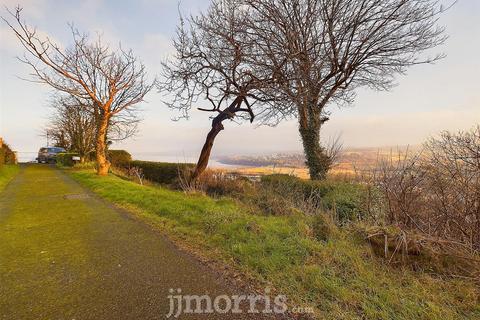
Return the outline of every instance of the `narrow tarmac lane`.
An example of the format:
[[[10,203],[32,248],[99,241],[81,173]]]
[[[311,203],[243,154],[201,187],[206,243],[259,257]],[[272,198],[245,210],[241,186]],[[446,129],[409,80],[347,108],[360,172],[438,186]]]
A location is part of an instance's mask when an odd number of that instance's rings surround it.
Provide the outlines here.
[[[213,296],[239,294],[236,290],[221,282],[220,277],[200,264],[189,256],[180,252],[154,230],[91,195],[75,182],[59,171],[47,165],[29,165],[22,168],[21,172],[0,195],[0,319],[16,320],[41,319],[97,320],[106,319],[165,319],[169,309],[169,288],[181,288],[184,294],[208,295]],[[261,317],[245,313],[240,315],[222,315],[216,314],[183,316],[179,319],[260,319]]]

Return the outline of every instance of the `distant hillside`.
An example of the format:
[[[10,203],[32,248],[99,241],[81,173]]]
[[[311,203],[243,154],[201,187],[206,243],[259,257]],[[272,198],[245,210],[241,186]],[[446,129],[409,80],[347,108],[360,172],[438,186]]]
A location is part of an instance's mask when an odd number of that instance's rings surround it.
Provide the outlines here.
[[[247,156],[238,155],[221,157],[216,159],[218,162],[229,165],[240,166],[258,167],[275,166],[298,168],[299,167],[304,167],[305,159],[303,154],[297,153],[279,153],[275,154],[269,155]]]
[[[420,150],[418,146],[410,147],[401,146],[403,147],[396,147],[346,148],[342,151],[333,171],[347,172],[352,171],[356,168],[359,169],[366,168],[376,163],[378,157],[391,156],[396,157],[399,153],[403,154],[408,151],[413,152]],[[271,167],[294,168],[300,169],[305,168],[305,156],[301,153],[278,153],[270,155],[248,156],[237,155],[233,156],[228,156],[217,158],[218,162],[229,165],[243,167]]]

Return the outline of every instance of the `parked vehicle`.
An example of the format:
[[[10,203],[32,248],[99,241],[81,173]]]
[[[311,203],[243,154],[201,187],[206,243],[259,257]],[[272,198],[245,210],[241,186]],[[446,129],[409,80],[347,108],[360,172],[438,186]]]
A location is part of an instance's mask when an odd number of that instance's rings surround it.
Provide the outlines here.
[[[58,153],[66,152],[67,151],[63,148],[59,147],[44,147],[39,150],[37,159],[38,163],[55,163],[56,161],[56,157]]]

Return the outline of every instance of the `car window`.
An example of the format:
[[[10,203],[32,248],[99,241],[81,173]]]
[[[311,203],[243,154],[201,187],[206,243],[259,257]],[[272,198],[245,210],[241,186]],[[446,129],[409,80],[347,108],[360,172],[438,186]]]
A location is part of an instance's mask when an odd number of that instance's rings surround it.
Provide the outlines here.
[[[56,147],[50,147],[52,148],[48,148],[48,152],[51,153],[58,153],[66,151],[62,148]]]

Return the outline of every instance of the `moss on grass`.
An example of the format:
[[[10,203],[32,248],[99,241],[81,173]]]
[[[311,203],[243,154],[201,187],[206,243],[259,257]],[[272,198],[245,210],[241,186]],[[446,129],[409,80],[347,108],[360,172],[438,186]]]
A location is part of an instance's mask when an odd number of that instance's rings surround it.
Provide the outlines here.
[[[79,299],[82,291],[77,287],[83,282],[75,281],[69,277],[80,273],[88,263],[89,255],[86,245],[81,236],[85,228],[91,224],[92,213],[80,199],[72,199],[68,201],[54,201],[59,199],[63,200],[62,194],[80,192],[79,187],[75,188],[59,180],[55,171],[37,165],[21,172],[20,180],[35,180],[36,183],[19,183],[12,194],[0,194],[2,202],[8,198],[9,204],[7,215],[0,215],[2,223],[0,227],[0,256],[2,260],[0,267],[0,277],[3,289],[0,296],[9,298],[2,310],[8,314],[15,314],[20,319],[29,319],[31,314],[45,315],[46,306],[52,309],[65,310],[65,316],[73,316],[75,301]],[[63,294],[66,286],[72,292],[68,295]],[[55,232],[51,232],[51,226],[55,226]],[[63,269],[64,273],[58,272],[59,267]],[[43,289],[32,291],[32,287]]]
[[[0,195],[0,319],[145,319],[160,318],[167,314],[169,306],[167,296],[170,288],[181,288],[188,292],[208,292],[214,296],[229,293],[229,288],[216,281],[216,275],[209,273],[195,261],[177,251],[154,230],[114,209],[111,205],[86,192],[82,187],[51,166],[43,165],[28,165]]]

